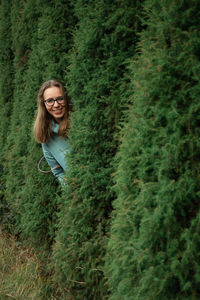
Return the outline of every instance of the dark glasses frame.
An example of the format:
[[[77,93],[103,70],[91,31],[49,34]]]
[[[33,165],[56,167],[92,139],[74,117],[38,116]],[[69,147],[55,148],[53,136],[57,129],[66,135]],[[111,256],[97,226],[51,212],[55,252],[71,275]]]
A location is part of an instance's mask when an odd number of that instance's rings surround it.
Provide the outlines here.
[[[60,96],[56,98],[49,98],[43,101],[45,103],[50,106],[52,106],[56,103],[54,102],[57,101],[57,103],[62,104],[64,104],[64,97],[62,96]]]

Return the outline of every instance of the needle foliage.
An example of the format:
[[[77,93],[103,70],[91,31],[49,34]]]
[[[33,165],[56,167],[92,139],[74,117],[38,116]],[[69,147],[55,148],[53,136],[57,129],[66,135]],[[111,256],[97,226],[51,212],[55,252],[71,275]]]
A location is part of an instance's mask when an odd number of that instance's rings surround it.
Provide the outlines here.
[[[2,226],[8,228],[10,227],[11,220],[9,212],[9,207],[8,203],[5,198],[5,173],[7,173],[4,162],[5,148],[6,140],[8,132],[9,123],[12,107],[13,81],[13,55],[12,51],[11,46],[12,41],[11,36],[10,4],[6,1],[1,1],[0,6],[0,66],[1,70],[0,83],[0,107],[1,105],[0,114],[0,143],[1,147],[0,154],[0,208],[0,220]]]
[[[70,133],[70,141],[71,147],[68,159],[69,170],[67,174],[68,185],[63,194],[63,208],[59,216],[59,222],[53,256],[56,271],[55,280],[63,283],[69,289],[76,299],[107,299],[107,286],[103,271],[103,259],[107,242],[107,232],[109,224],[109,216],[112,209],[112,201],[115,197],[112,187],[113,183],[112,177],[113,169],[112,160],[117,150],[118,145],[117,136],[119,123],[123,115],[123,109],[127,101],[127,88],[129,84],[127,73],[128,60],[135,52],[137,37],[137,32],[140,28],[139,14],[141,6],[140,1],[103,1],[77,1],[75,8],[75,13],[78,19],[77,28],[74,32],[73,48],[70,52],[70,63],[66,78],[75,109],[72,115],[72,121]]]
[[[142,33],[139,48],[141,54],[132,64],[134,94],[131,96],[132,104],[122,131],[120,150],[116,158],[117,169],[115,178],[116,182],[115,188],[117,195],[117,199],[114,203],[114,210],[106,258],[106,274],[108,278],[111,295],[109,299],[160,300],[174,299],[179,300],[197,300],[200,296],[200,272],[199,268],[200,258],[199,252],[200,234],[200,212],[199,208],[200,166],[199,154],[200,144],[199,138],[200,134],[200,105],[199,98],[200,88],[199,77],[200,65],[199,56],[200,52],[199,33],[200,18],[198,1],[145,1],[146,22],[147,29]]]
[[[20,234],[24,238],[28,239],[40,246],[44,245],[53,238],[54,233],[56,211],[57,211],[56,196],[58,184],[52,174],[46,175],[40,174],[37,169],[37,163],[42,155],[41,147],[33,139],[33,123],[37,106],[37,95],[39,88],[44,81],[54,78],[62,79],[67,65],[66,55],[70,45],[70,23],[73,19],[72,13],[70,12],[71,6],[64,1],[35,1],[13,1],[9,6],[11,16],[10,21],[10,39],[12,40],[11,49],[13,59],[11,63],[13,70],[13,94],[10,101],[13,103],[13,108],[9,112],[9,121],[7,135],[4,139],[5,147],[3,153],[5,161],[5,187],[4,198],[9,205],[12,218],[14,223],[13,230],[16,234]],[[6,79],[10,80],[9,75],[5,73]],[[10,94],[12,89],[9,89]]]
[[[148,0],[144,1],[118,0],[76,0],[35,1],[29,0],[0,0],[0,172],[0,221],[3,229],[7,228],[19,238],[19,243],[28,243],[39,250],[43,275],[50,278],[44,288],[44,297],[54,298],[58,294],[58,299],[103,300],[196,300],[200,298],[199,248],[200,244],[200,213],[199,209],[200,163],[199,157],[200,139],[200,104],[199,100],[200,88],[199,80],[200,62],[200,2],[196,0]],[[32,128],[37,106],[36,101],[38,89],[43,82],[53,78],[64,81],[75,108],[71,115],[71,125],[69,134],[70,152],[66,159],[67,166],[66,179],[67,184],[61,188],[52,174],[45,175],[38,172],[37,163],[42,155],[41,146],[34,142]]]

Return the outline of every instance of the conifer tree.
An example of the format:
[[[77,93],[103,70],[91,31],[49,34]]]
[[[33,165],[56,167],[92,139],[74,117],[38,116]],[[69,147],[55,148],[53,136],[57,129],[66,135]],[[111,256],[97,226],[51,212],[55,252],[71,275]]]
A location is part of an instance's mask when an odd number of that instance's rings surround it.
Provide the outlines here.
[[[11,31],[10,16],[11,4],[6,1],[1,1],[0,12],[0,65],[1,70],[0,85],[0,96],[1,94],[0,101],[1,106],[0,115],[1,113],[0,122],[0,141],[1,147],[0,152],[1,158],[0,160],[2,165],[3,159],[3,151],[2,147],[5,143],[7,132],[8,124],[8,120],[11,113],[12,95],[12,73],[13,55],[11,47]]]
[[[5,200],[4,196],[5,186],[5,181],[3,177],[5,170],[5,166],[4,162],[5,152],[4,152],[7,134],[8,134],[9,120],[11,114],[12,106],[13,80],[13,73],[12,69],[13,61],[13,55],[11,47],[11,23],[10,19],[11,3],[7,1],[2,0],[0,4],[0,68],[1,72],[0,81],[0,134],[0,174],[0,215],[1,225],[8,226],[10,213],[9,215],[8,204]]]
[[[147,28],[141,35],[140,50],[141,54],[137,61],[132,63],[133,77],[132,83],[133,87],[132,104],[121,134],[121,144],[116,163],[118,165],[116,177],[116,187],[117,199],[114,203],[114,212],[106,259],[106,272],[111,293],[110,299],[158,300],[163,299],[185,300],[200,299],[200,274],[199,269],[200,259],[199,252],[200,230],[199,189],[200,183],[199,170],[200,166],[199,159],[200,140],[199,115],[200,108],[199,95],[200,89],[199,76],[200,64],[199,60],[200,48],[199,28],[200,24],[200,9],[198,1],[155,1],[146,0],[145,5],[146,16],[145,21]]]
[[[26,160],[27,148],[27,131],[25,128],[26,120],[31,118],[30,112],[27,108],[28,104],[32,102],[26,100],[26,104],[25,106],[22,100],[25,95],[24,95],[26,83],[26,73],[31,50],[31,43],[35,29],[37,26],[37,11],[31,2],[32,1],[12,1],[11,14],[11,28],[12,50],[14,55],[13,62],[13,70],[14,74],[13,83],[14,90],[12,99],[13,105],[12,113],[9,118],[9,133],[6,140],[5,151],[6,170],[5,175],[6,185],[5,196],[11,208],[11,212],[16,223],[14,229],[15,233],[19,233],[19,229],[18,227],[20,223],[21,213],[20,207],[21,195],[24,183],[23,164]]]
[[[111,175],[113,171],[112,160],[117,148],[117,140],[116,136],[118,123],[122,115],[122,108],[126,101],[128,81],[125,76],[127,61],[134,52],[137,38],[136,34],[140,27],[138,16],[141,5],[141,1],[111,1],[77,1],[75,7],[75,13],[78,19],[78,27],[74,34],[74,44],[70,56],[70,64],[66,79],[75,109],[71,117],[70,141],[71,147],[67,161],[69,168],[67,174],[68,185],[62,197],[64,203],[59,216],[59,228],[54,249],[53,261],[56,270],[55,279],[58,283],[62,283],[64,288],[68,288],[76,299],[103,299],[107,297],[106,281],[103,274],[103,259],[107,240],[106,233],[109,222],[109,215],[112,208],[111,203],[114,197],[112,190],[112,179]]]
[[[29,62],[27,77],[29,84],[27,87],[27,94],[32,103],[30,107],[32,111],[32,115],[34,115],[36,107],[37,92],[42,82],[54,78],[62,80],[68,64],[67,58],[67,53],[71,45],[70,41],[71,37],[71,26],[75,24],[70,4],[66,4],[66,1],[57,0],[59,1],[38,1],[38,5],[40,12],[40,16],[38,20],[37,36],[33,42],[32,47],[32,51]],[[27,145],[28,145],[27,163],[24,164],[25,184],[23,189],[22,200],[20,207],[24,210],[21,219],[21,225],[23,229],[23,233],[34,242],[45,245],[44,240],[48,242],[52,241],[56,224],[56,217],[58,204],[57,201],[57,193],[60,193],[55,177],[51,174],[46,175],[38,173],[37,164],[42,155],[41,147],[33,140],[32,129],[33,118],[26,126],[29,132]],[[24,101],[27,101],[25,96]],[[44,165],[43,168],[48,167]]]
[[[33,1],[27,1],[24,8],[18,12],[24,12],[20,16],[19,23],[22,27],[21,38],[17,39],[16,46],[29,54],[22,69],[17,69],[15,74],[16,78],[15,88],[16,96],[11,122],[11,133],[9,137],[15,146],[9,145],[12,149],[8,175],[6,176],[7,184],[7,191],[6,196],[12,204],[13,209],[17,214],[17,224],[15,228],[25,237],[37,244],[45,246],[48,241],[53,238],[53,229],[56,225],[53,222],[56,211],[56,191],[58,186],[54,177],[52,174],[46,175],[38,173],[37,164],[42,155],[41,147],[33,139],[33,134],[32,130],[34,117],[37,106],[37,93],[43,81],[55,78],[62,79],[64,73],[67,66],[66,55],[70,45],[70,30],[69,25],[73,17],[70,11],[70,4],[66,5],[66,1],[38,1],[34,4]],[[20,130],[16,136],[16,125],[17,121]],[[15,178],[14,182],[11,178]],[[18,80],[21,80],[20,85]]]

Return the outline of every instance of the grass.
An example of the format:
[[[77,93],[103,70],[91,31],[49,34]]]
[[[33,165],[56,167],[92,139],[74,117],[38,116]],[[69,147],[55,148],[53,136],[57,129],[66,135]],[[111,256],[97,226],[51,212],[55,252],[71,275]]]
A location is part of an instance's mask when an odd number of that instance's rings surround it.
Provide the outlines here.
[[[39,271],[40,263],[37,257],[32,249],[25,247],[18,243],[15,237],[11,236],[6,233],[2,233],[0,229],[0,300],[11,299],[22,300],[39,299],[43,299],[40,297],[41,289],[43,288],[43,284],[41,276]]]
[[[39,256],[41,256],[36,251],[30,247],[22,245],[15,237],[5,232],[2,232],[0,227],[0,300],[13,300],[11,299],[20,300],[73,300],[75,297],[70,296],[68,291],[63,291],[58,285],[53,282],[51,273],[48,273],[47,266],[47,262],[42,261]]]
[[[50,295],[51,278],[46,275],[42,270],[44,270],[44,265],[42,268],[41,262],[38,257],[34,250],[27,246],[26,247],[17,241],[15,237],[11,236],[7,233],[1,232],[0,228],[0,300],[14,299],[19,300],[42,300],[46,299],[50,300],[62,298]]]

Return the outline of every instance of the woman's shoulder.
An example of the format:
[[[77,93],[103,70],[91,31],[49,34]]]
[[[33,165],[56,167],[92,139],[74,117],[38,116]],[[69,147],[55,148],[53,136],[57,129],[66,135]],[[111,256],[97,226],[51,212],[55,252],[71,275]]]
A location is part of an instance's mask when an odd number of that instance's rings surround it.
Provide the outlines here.
[[[42,143],[41,145],[43,150],[49,149],[48,148],[48,143]]]

